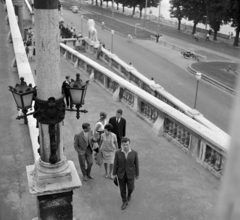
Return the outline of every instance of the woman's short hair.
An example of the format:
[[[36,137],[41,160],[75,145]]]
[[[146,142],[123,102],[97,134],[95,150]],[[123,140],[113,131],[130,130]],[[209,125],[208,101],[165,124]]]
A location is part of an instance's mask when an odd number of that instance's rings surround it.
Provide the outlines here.
[[[107,118],[107,114],[104,112],[100,112],[100,119],[106,119]]]
[[[105,129],[108,131],[111,131],[113,127],[111,127],[113,126],[109,123],[105,125],[104,128]]]

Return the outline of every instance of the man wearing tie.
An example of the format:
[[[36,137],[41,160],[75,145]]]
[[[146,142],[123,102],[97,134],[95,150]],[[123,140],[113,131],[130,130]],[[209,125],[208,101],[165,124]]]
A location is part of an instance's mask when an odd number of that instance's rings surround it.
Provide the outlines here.
[[[115,156],[113,170],[113,176],[117,176],[119,184],[120,192],[123,204],[122,204],[121,208],[122,210],[126,209],[128,203],[131,199],[132,191],[133,193],[135,183],[135,179],[139,179],[139,166],[138,153],[130,147],[130,139],[126,137],[122,137],[122,146],[121,150],[116,151]]]
[[[74,147],[78,154],[79,162],[80,166],[83,176],[83,180],[86,181],[89,179],[93,179],[93,178],[90,173],[91,172],[91,168],[93,164],[93,151],[92,146],[93,148],[93,142],[95,141],[93,131],[92,131],[89,123],[83,123],[82,125],[82,129],[83,129],[80,133],[76,134],[74,138]],[[87,164],[87,169],[85,166],[85,161]]]
[[[109,120],[109,123],[112,124],[112,131],[117,137],[118,147],[120,150],[121,146],[121,142],[122,136],[123,138],[126,134],[126,120],[122,117],[122,113],[123,113],[122,109],[118,109],[120,110],[117,110],[116,115],[115,117],[111,117]]]

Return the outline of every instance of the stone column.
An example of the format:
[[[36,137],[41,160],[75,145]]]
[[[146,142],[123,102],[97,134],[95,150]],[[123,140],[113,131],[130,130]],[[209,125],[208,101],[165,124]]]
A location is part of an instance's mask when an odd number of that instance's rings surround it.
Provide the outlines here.
[[[67,161],[63,153],[62,122],[64,115],[64,110],[62,110],[62,114],[57,121],[51,124],[49,118],[42,117],[48,115],[54,116],[55,112],[58,112],[52,103],[45,107],[49,110],[45,113],[37,112],[34,117],[38,120],[40,145],[40,159],[33,165],[27,167],[28,181],[30,193],[37,196],[38,206],[38,218],[42,220],[60,220],[73,219],[72,214],[72,190],[81,186],[81,183],[75,167],[72,161]],[[60,100],[59,103],[62,103],[60,72],[60,41],[58,0],[34,0],[35,14],[35,22],[36,50],[37,90],[37,97],[35,111],[41,107],[42,103],[47,101],[50,98],[54,100]]]

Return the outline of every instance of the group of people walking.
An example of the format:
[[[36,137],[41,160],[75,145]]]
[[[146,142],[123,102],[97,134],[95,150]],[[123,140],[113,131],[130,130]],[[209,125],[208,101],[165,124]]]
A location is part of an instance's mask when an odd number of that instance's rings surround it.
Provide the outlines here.
[[[93,164],[93,155],[101,154],[103,161],[105,172],[104,177],[111,180],[117,179],[119,186],[120,192],[122,199],[122,204],[121,208],[124,210],[127,206],[131,198],[131,195],[134,189],[134,185],[135,179],[138,179],[139,175],[139,165],[138,156],[137,152],[130,147],[130,139],[126,137],[126,120],[122,116],[123,112],[120,108],[116,112],[116,116],[110,118],[107,124],[107,114],[104,112],[100,112],[100,118],[96,123],[93,130],[88,122],[82,124],[82,129],[79,133],[74,136],[74,147],[77,152],[81,171],[83,176],[83,180],[87,181],[94,178],[91,173],[91,169]]]

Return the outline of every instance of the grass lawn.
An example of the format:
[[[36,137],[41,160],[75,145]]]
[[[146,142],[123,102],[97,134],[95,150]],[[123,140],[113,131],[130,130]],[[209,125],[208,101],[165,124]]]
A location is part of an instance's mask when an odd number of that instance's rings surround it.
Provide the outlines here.
[[[238,76],[236,73],[240,74],[239,73],[239,72],[232,71],[237,69],[237,65],[236,63],[224,62],[198,62],[200,63],[196,63],[192,64],[192,68],[217,81],[233,89],[236,87],[237,78]],[[231,71],[229,68],[229,67],[232,69]]]
[[[113,19],[105,17],[100,16],[102,15],[90,14],[86,14],[84,15],[90,19],[94,19],[96,23],[97,22],[100,23],[104,22],[106,27],[115,31],[124,34],[126,37],[129,33],[130,34],[134,37],[142,39],[148,39],[151,37],[151,33],[140,29],[138,28],[135,35],[135,27],[129,26],[131,25],[126,25],[125,23],[119,22]]]

